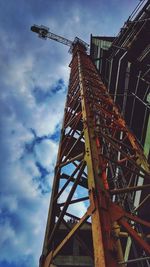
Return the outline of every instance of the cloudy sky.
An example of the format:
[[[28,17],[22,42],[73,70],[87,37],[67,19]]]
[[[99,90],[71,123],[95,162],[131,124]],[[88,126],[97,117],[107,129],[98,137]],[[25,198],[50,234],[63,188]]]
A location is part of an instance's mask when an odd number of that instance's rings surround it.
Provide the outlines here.
[[[1,112],[0,119],[0,144],[1,148],[0,163],[1,182],[0,191],[0,267],[37,267],[43,241],[53,176],[53,170],[58,146],[59,134],[63,112],[69,74],[68,64],[72,57],[68,54],[68,47],[50,40],[44,41],[38,38],[30,29],[31,25],[35,24],[48,26],[51,31],[72,40],[77,36],[89,43],[90,41],[90,34],[97,35],[116,36],[120,28],[139,2],[138,0],[56,0],[0,0],[0,79],[0,108]]]

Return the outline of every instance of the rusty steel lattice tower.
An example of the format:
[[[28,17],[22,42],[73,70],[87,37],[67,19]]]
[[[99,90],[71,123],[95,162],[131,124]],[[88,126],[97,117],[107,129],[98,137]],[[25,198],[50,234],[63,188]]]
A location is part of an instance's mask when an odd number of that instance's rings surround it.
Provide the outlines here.
[[[137,191],[141,191],[150,188],[150,172],[148,164],[140,146],[133,135],[127,127],[123,119],[108,93],[89,55],[87,55],[85,46],[78,40],[74,45],[72,53],[72,60],[70,64],[71,71],[63,123],[52,192],[47,224],[43,250],[40,262],[40,267],[57,266],[80,266],[113,267],[126,266],[126,263],[133,264],[129,266],[148,266],[150,257],[149,232],[150,223],[145,221],[138,217],[138,207],[134,208],[135,195]],[[74,263],[66,264],[61,261],[61,255],[65,256],[67,262],[67,250],[71,250],[70,243],[72,239],[76,240],[79,245],[78,257],[74,257]],[[80,265],[80,259],[85,254],[85,258],[90,260]],[[130,240],[131,243],[128,250],[128,257],[125,259],[125,250]],[[78,207],[82,207],[79,213],[82,216],[77,216],[76,211]],[[141,186],[138,182],[140,178],[143,181]],[[88,229],[84,235],[82,229]],[[82,215],[82,208],[86,212]]]

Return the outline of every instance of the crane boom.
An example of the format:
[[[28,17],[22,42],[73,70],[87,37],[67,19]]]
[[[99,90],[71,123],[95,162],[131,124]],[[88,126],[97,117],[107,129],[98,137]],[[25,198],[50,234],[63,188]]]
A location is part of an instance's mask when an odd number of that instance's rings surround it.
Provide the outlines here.
[[[73,42],[70,40],[55,34],[49,31],[49,28],[46,27],[42,25],[41,26],[35,25],[34,25],[31,27],[31,31],[38,33],[39,37],[44,39],[48,38],[64,44],[65,45],[69,46],[69,47],[71,46]]]
[[[48,27],[42,25],[40,26],[33,24],[35,25],[31,26],[31,31],[32,31],[38,34],[39,37],[43,39],[47,39],[48,38],[61,43],[70,47],[70,51],[72,50],[72,46],[78,41],[80,41],[80,43],[82,43],[88,50],[89,45],[85,42],[79,38],[77,37],[75,37],[74,41],[72,41],[68,39],[50,32]]]

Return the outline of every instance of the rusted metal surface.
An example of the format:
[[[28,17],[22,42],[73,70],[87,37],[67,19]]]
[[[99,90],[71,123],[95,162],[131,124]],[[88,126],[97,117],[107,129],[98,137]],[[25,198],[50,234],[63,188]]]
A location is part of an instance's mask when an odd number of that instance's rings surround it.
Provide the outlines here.
[[[54,263],[57,256],[65,250],[65,246],[74,237],[81,239],[79,231],[85,223],[91,227],[92,237],[90,244],[86,244],[86,253],[91,252],[88,256],[94,259],[93,266],[98,267],[116,267],[120,266],[120,262],[124,263],[124,256],[126,241],[124,237],[122,238],[120,233],[125,230],[137,246],[137,254],[139,245],[141,251],[147,255],[150,251],[150,247],[144,237],[143,231],[149,227],[150,223],[144,221],[138,217],[138,212],[134,214],[134,208],[133,202],[136,190],[146,190],[149,186],[150,175],[148,163],[140,147],[132,133],[128,129],[123,119],[108,93],[99,76],[95,67],[90,58],[86,53],[85,48],[82,44],[78,43],[74,45],[72,62],[70,63],[71,71],[63,124],[55,173],[53,188],[46,232],[40,267],[47,267]],[[67,235],[58,242],[57,235],[62,224],[67,225],[67,220],[74,220],[75,224],[73,228],[69,229]],[[85,214],[81,215],[77,215],[72,207],[76,204],[76,210],[81,208],[77,205],[84,203]],[[137,186],[137,182],[140,176],[147,185]],[[80,243],[81,248],[84,241]],[[142,232],[140,236],[140,229]]]
[[[135,186],[124,188],[118,189],[110,190],[110,193],[114,194],[118,194],[134,191],[138,191],[146,189],[149,189],[150,188],[150,184],[146,184],[148,185],[139,186]]]

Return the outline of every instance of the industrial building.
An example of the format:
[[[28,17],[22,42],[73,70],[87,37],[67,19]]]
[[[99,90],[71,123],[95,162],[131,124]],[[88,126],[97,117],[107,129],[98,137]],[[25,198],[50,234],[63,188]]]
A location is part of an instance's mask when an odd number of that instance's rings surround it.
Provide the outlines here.
[[[117,105],[125,119],[126,122],[135,135],[137,139],[144,148],[145,153],[150,163],[150,119],[149,115],[150,107],[150,2],[148,1],[141,10],[136,9],[124,24],[116,38],[112,37],[101,37],[91,36],[90,54],[100,74],[102,79],[114,101]]]

